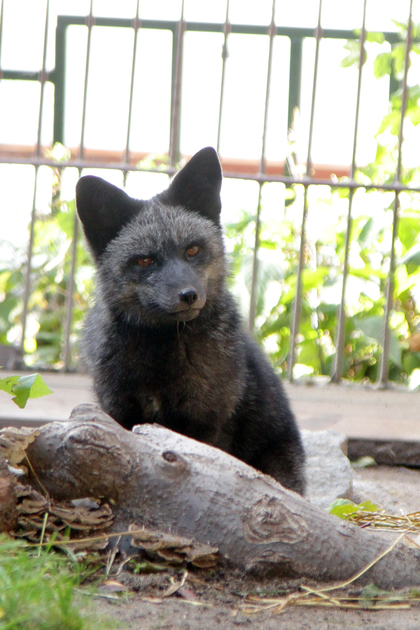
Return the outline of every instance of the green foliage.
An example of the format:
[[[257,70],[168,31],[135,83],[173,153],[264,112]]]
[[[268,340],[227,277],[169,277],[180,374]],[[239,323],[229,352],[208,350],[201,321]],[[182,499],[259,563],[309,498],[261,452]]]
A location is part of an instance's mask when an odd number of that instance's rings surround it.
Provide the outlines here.
[[[27,550],[21,542],[11,540],[3,535],[0,539],[0,630],[87,630],[94,627],[84,619],[74,601],[74,589],[80,582],[80,570],[77,564],[71,563],[64,557],[57,554]]]
[[[384,327],[384,309],[395,198],[395,193],[361,189],[354,193],[348,279],[345,299],[346,315],[343,375],[347,379],[376,381],[381,352]],[[341,299],[342,277],[349,190],[318,187],[308,195],[308,214],[300,328],[297,340],[297,375],[330,375],[335,360],[338,310]],[[296,277],[302,203],[302,191],[295,185],[292,203],[284,204],[284,214],[279,227],[279,219],[267,219],[262,212],[260,241],[257,310],[257,334],[277,365],[284,370],[289,349],[293,304],[296,288]],[[416,383],[420,354],[410,342],[420,331],[420,318],[416,291],[420,278],[420,200],[418,194],[405,192],[399,195],[399,213],[398,230],[395,246],[397,265],[394,277],[394,306],[390,320],[390,379],[402,383]],[[382,121],[376,134],[377,148],[375,160],[357,170],[355,176],[361,184],[393,183],[396,175],[398,138],[401,125],[401,89],[397,89],[390,97],[389,110]],[[233,286],[240,287],[246,303],[251,289],[251,275],[254,217],[244,214],[240,220],[228,226],[227,235],[234,243],[232,251],[234,276]],[[394,82],[402,77],[405,63],[405,41],[389,47],[382,33],[367,33],[366,40],[376,45],[368,50],[376,55],[374,66],[376,77],[392,76]],[[406,109],[406,137],[420,121],[420,85],[409,85]],[[345,46],[349,54],[342,63],[343,67],[358,66],[360,59],[360,40],[349,40]],[[403,163],[401,178],[404,183],[418,186],[420,182],[420,168],[406,168]],[[419,54],[419,45],[413,44],[409,58]],[[406,26],[398,25],[404,40]],[[418,33],[420,29],[413,24],[413,32]]]
[[[50,211],[37,213],[35,222],[31,274],[31,292],[28,305],[29,311],[25,344],[25,361],[28,366],[57,369],[62,366],[62,347],[66,308],[66,302],[71,270],[71,248],[76,218],[75,201],[63,201],[60,196],[60,178],[57,170],[55,174],[54,193]],[[23,308],[24,282],[27,271],[26,248],[15,249],[13,267],[0,269],[0,343],[7,344],[17,336],[15,331],[20,329]],[[76,268],[74,280],[73,305],[73,326],[70,339],[73,350],[76,350],[78,334],[93,290],[93,268],[82,238],[79,237],[76,252]],[[73,352],[74,360],[77,365],[77,352]]]
[[[13,396],[12,401],[21,408],[24,408],[29,398],[38,398],[52,393],[39,374],[30,374],[32,375],[20,376],[15,376],[0,378],[0,389]]]
[[[394,212],[395,194],[373,188],[356,190],[353,199],[348,278],[345,298],[346,316],[343,366],[343,375],[346,379],[375,382],[382,350],[386,288],[390,261],[390,243]],[[349,195],[349,189],[318,186],[308,188],[307,228],[302,281],[301,323],[297,339],[295,376],[332,375],[336,352],[338,313],[341,297]],[[300,185],[284,186],[277,184],[282,199],[277,207],[264,203],[264,185],[259,241],[256,316],[256,335],[279,369],[285,371],[290,344],[290,332],[296,291],[300,227],[303,205],[303,189]],[[50,212],[38,216],[35,226],[31,297],[29,305],[33,331],[26,345],[26,363],[58,368],[62,365],[61,346],[63,335],[65,303],[70,271],[70,250],[75,218],[74,202],[63,202],[59,196],[60,182],[57,175],[56,192]],[[395,243],[396,269],[394,276],[394,303],[390,318],[390,380],[420,388],[420,317],[416,287],[420,286],[420,197],[418,193],[400,192],[398,200],[398,230]],[[393,183],[396,175],[398,141],[401,125],[401,89],[398,85],[404,70],[406,25],[399,25],[401,41],[389,46],[382,33],[367,33],[364,55],[374,55],[374,73],[378,80],[389,80],[392,88],[388,110],[377,130],[375,160],[355,170],[358,183],[371,185]],[[253,213],[243,212],[239,219],[228,223],[225,228],[231,264],[230,286],[246,314],[248,310],[251,289],[256,218]],[[9,341],[13,330],[20,322],[26,265],[22,252],[17,252],[17,262],[12,269],[0,269],[0,343]],[[77,338],[93,287],[93,270],[81,238],[78,243],[74,295],[74,321],[71,339],[74,354]],[[420,122],[420,84],[409,84],[403,133],[407,139]],[[344,67],[358,66],[360,59],[360,41],[352,39],[344,46],[349,53],[342,63]],[[420,168],[408,168],[403,162],[400,176],[403,183],[420,187]],[[409,60],[420,53],[420,45],[413,43]],[[155,167],[161,160],[153,161],[142,166]],[[414,37],[420,32],[418,25],[413,25]]]
[[[346,299],[347,311],[344,352],[344,378],[375,381],[382,347],[384,305],[389,262],[389,240],[392,223],[392,208],[387,193],[358,191],[354,196],[349,271]],[[297,375],[331,375],[336,351],[335,343],[342,286],[342,263],[344,255],[347,201],[340,190],[317,191],[310,198],[303,282],[301,323],[297,344]],[[257,289],[257,335],[277,366],[285,370],[290,341],[290,332],[296,288],[297,250],[299,243],[299,217],[294,206],[289,206],[281,220],[262,216]],[[413,370],[420,367],[418,360],[408,349],[408,340],[417,330],[420,319],[413,292],[419,279],[417,260],[420,254],[417,242],[420,231],[420,210],[409,206],[409,196],[403,202],[408,206],[401,211],[396,245],[399,257],[394,286],[395,308],[391,317],[391,378],[403,383]],[[255,217],[244,213],[239,221],[227,225],[226,230],[231,251],[233,273],[231,286],[236,294],[242,296],[245,312],[251,289]]]

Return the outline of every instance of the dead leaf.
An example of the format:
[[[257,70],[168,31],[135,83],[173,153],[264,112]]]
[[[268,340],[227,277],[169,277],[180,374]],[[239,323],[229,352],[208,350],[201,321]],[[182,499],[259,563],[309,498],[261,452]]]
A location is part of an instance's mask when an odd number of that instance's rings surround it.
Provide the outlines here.
[[[419,352],[420,350],[420,332],[415,333],[409,337],[408,342],[409,346],[408,348],[410,352]]]
[[[105,580],[99,588],[99,590],[105,593],[121,592],[125,592],[127,591],[127,587],[121,583],[115,580]]]
[[[179,590],[181,586],[181,582],[180,582],[172,584],[162,595],[162,598],[166,598],[174,594]]]
[[[191,602],[196,602],[197,598],[193,590],[187,587],[182,587],[184,588],[179,588],[178,593],[178,594],[186,600],[190,601]]]

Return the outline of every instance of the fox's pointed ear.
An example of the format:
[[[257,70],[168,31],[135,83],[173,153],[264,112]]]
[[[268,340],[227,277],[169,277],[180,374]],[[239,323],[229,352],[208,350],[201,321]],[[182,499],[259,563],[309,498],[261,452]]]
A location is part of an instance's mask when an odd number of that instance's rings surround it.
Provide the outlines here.
[[[185,207],[188,210],[194,211],[220,226],[221,201],[220,196],[222,177],[222,169],[216,152],[211,146],[197,152],[174,178],[167,190],[157,196],[163,204]]]
[[[108,244],[120,231],[141,209],[141,202],[135,200],[128,196],[125,192],[101,178],[93,176],[85,176],[79,179],[76,188],[76,201],[78,214],[82,222],[86,237],[96,259],[102,254]]]

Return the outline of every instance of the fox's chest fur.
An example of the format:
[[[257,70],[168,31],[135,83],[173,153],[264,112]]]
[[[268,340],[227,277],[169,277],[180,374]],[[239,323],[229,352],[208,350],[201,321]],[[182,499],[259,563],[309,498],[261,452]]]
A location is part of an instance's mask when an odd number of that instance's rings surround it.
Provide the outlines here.
[[[195,321],[187,325],[181,322],[177,327],[151,329],[136,327],[114,319],[110,313],[105,319],[100,301],[90,314],[86,327],[85,346],[89,368],[94,378],[96,392],[103,408],[127,428],[143,422],[155,422],[196,438],[206,436],[203,440],[216,445],[226,445],[229,440],[229,421],[238,405],[245,387],[245,345],[241,335],[231,334],[236,325],[236,313],[227,308],[229,318],[213,315],[207,323]]]

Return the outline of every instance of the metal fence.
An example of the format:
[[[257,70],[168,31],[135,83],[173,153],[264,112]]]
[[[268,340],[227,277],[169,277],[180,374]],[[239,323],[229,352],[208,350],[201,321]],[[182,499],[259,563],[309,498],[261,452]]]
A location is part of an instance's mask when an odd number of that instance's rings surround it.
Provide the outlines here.
[[[184,21],[184,3],[179,21],[141,20],[139,0],[135,19],[117,19],[94,17],[91,0],[89,13],[86,17],[58,16],[55,38],[56,64],[52,71],[47,72],[46,65],[51,0],[47,0],[45,6],[43,61],[40,72],[23,72],[0,70],[0,80],[21,80],[38,82],[40,86],[37,144],[32,155],[23,156],[0,152],[0,164],[31,164],[35,170],[35,177],[22,322],[22,348],[25,335],[29,299],[31,292],[31,265],[36,214],[37,174],[41,165],[63,169],[74,166],[81,173],[85,168],[118,169],[126,176],[130,171],[163,172],[172,175],[179,160],[182,83],[182,69],[184,58],[184,36],[188,31],[222,33],[224,38],[218,119],[217,150],[220,145],[226,87],[226,68],[229,37],[234,33],[269,37],[269,50],[267,67],[260,70],[267,74],[262,146],[257,173],[224,170],[224,178],[256,181],[259,187],[256,222],[251,293],[249,311],[249,327],[253,330],[256,314],[258,271],[258,254],[260,243],[260,222],[262,190],[265,183],[278,182],[289,186],[298,184],[304,187],[303,209],[300,230],[296,291],[291,326],[291,340],[288,361],[288,378],[292,380],[301,315],[306,227],[308,211],[308,191],[311,186],[325,186],[347,189],[349,193],[341,299],[335,345],[337,350],[332,381],[339,381],[342,374],[346,312],[346,291],[354,193],[360,188],[394,192],[393,222],[383,327],[381,363],[377,382],[384,387],[388,381],[389,351],[389,320],[393,302],[393,280],[395,268],[395,242],[397,235],[400,194],[404,191],[420,192],[420,187],[409,187],[401,181],[402,163],[403,124],[407,99],[407,82],[410,50],[413,44],[412,21],[413,0],[409,4],[405,59],[403,78],[399,81],[391,75],[391,92],[399,85],[401,89],[401,106],[397,164],[394,181],[387,184],[374,183],[368,184],[356,181],[356,154],[359,126],[360,103],[363,69],[363,52],[359,61],[356,106],[353,120],[347,123],[353,126],[352,160],[347,179],[336,181],[327,178],[319,179],[312,176],[312,149],[320,44],[323,39],[348,39],[358,41],[362,52],[366,39],[366,11],[368,0],[363,2],[363,18],[359,31],[322,29],[322,0],[318,4],[318,22],[315,29],[286,27],[277,23],[275,18],[276,0],[272,4],[272,19],[268,26],[252,26],[230,23],[228,1],[224,23],[208,23],[188,22]],[[131,30],[134,35],[126,146],[120,161],[89,158],[85,151],[86,99],[90,70],[90,51],[93,26],[117,27]],[[164,29],[172,32],[172,67],[169,166],[164,170],[137,166],[130,150],[130,133],[133,116],[133,91],[138,38],[142,29]],[[292,124],[293,110],[300,105],[301,91],[302,47],[306,39],[312,39],[315,43],[309,134],[304,177],[268,173],[266,156],[267,118],[273,80],[272,63],[274,42],[277,37],[290,38],[290,76],[288,114],[288,126]],[[68,28],[74,25],[86,25],[88,30],[80,143],[78,155],[58,164],[43,155],[41,144],[45,87],[47,82],[54,83],[54,142],[63,142],[66,59],[66,36]],[[76,243],[80,235],[76,218],[74,225],[70,281],[67,294],[64,339],[64,358],[65,370],[70,366],[70,335],[72,324],[72,309],[73,281],[76,262]],[[392,46],[401,40],[395,32],[388,32],[383,35]],[[0,24],[0,51],[4,23]]]

